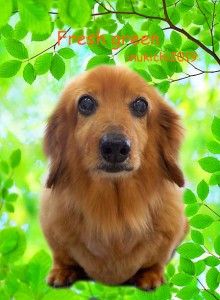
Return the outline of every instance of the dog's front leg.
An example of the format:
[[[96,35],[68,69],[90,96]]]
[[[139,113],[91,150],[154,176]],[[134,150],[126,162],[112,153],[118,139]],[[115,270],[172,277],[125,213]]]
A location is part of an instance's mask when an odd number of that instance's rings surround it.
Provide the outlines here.
[[[48,276],[47,277],[47,283],[52,286],[55,287],[63,287],[68,286],[74,283],[75,281],[88,279],[88,277],[84,271],[74,260],[64,256],[60,256],[54,255],[53,265],[51,270]]]
[[[158,264],[152,265],[154,266],[144,268],[144,267],[139,270],[129,281],[130,284],[134,285],[139,288],[143,290],[153,290],[158,287],[165,282],[164,277],[164,267]]]

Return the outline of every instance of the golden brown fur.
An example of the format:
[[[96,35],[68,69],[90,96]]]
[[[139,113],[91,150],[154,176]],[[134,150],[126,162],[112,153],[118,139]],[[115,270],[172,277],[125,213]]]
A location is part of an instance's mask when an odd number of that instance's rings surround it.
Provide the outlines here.
[[[47,186],[42,196],[41,215],[41,226],[54,255],[54,265],[48,277],[48,283],[55,286],[62,286],[87,277],[108,284],[120,284],[127,281],[143,289],[153,288],[163,283],[163,269],[171,257],[172,253],[187,233],[187,223],[184,216],[180,188],[184,183],[183,175],[178,165],[178,153],[182,137],[182,131],[177,114],[139,75],[124,67],[100,66],[82,74],[75,79],[66,87],[56,108],[49,120],[44,143],[45,151],[51,162]],[[130,160],[134,171],[111,174],[97,170],[100,158],[98,145],[102,135],[113,130],[128,136],[131,142]],[[94,114],[86,117],[77,112],[77,100],[83,94],[90,94],[98,100],[99,106]],[[139,96],[145,97],[149,103],[149,110],[146,116],[141,118],[133,117],[127,105]]]

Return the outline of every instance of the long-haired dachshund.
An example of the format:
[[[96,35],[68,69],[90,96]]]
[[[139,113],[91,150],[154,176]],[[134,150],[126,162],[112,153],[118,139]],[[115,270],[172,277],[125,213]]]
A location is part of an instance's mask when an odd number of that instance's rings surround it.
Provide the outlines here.
[[[50,168],[46,186],[42,196],[41,215],[41,226],[53,253],[53,266],[46,281],[53,286],[66,286],[78,280],[88,278],[110,285],[117,285],[127,282],[147,291],[164,283],[164,267],[170,259],[174,250],[183,239],[188,227],[184,214],[180,188],[184,185],[183,173],[178,165],[178,153],[183,136],[183,132],[178,115],[144,79],[134,72],[124,67],[106,66],[102,65],[86,72],[71,81],[63,92],[60,100],[49,120],[44,141],[45,152],[50,161]]]

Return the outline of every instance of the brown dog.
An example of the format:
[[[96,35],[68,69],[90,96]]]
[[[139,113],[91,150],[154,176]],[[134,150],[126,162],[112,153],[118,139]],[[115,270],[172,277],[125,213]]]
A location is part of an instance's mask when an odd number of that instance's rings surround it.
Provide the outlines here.
[[[184,183],[183,175],[178,165],[178,153],[182,137],[182,131],[177,114],[138,74],[124,67],[100,66],[82,74],[71,82],[63,92],[61,99],[49,120],[44,143],[46,155],[51,159],[47,188],[43,193],[41,211],[41,222],[44,233],[53,252],[54,263],[47,280],[48,284],[55,286],[66,286],[79,279],[90,278],[106,284],[114,285],[128,282],[142,289],[152,289],[164,282],[164,267],[170,259],[173,252],[187,232],[187,223],[183,213],[183,205],[181,199],[181,188]]]

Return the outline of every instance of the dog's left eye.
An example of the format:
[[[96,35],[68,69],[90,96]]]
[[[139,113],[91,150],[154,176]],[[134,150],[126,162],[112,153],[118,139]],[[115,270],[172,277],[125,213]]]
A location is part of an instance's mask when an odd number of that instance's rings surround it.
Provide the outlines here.
[[[78,102],[78,109],[81,114],[86,115],[90,115],[95,112],[97,106],[97,102],[90,96],[89,95],[85,95],[81,97],[80,98]]]
[[[130,107],[132,114],[138,117],[140,117],[144,116],[147,112],[148,107],[148,103],[145,98],[141,97],[140,97],[135,100],[135,101],[130,104]]]

